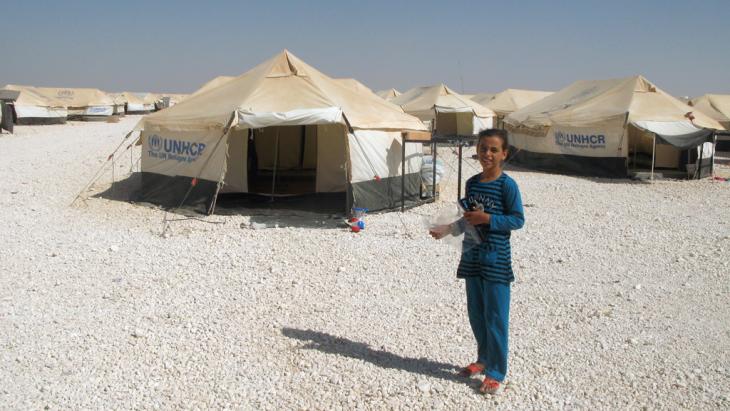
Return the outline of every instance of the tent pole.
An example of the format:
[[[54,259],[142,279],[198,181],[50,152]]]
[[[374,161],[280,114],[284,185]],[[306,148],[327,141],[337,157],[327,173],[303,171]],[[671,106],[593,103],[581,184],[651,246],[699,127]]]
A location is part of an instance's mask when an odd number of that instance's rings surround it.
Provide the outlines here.
[[[654,133],[653,136],[653,149],[652,156],[651,175],[651,179],[653,182],[654,178],[655,158],[656,144],[656,133]]]
[[[462,150],[463,146],[461,138],[459,138],[458,143],[458,157],[459,155],[458,164],[458,171],[457,194],[457,202],[461,197],[461,192],[462,170]]]
[[[272,176],[272,182],[271,195],[270,202],[274,202],[275,185],[276,173],[278,165],[278,158],[279,136],[279,126],[276,129],[275,152],[274,150],[274,166]]]
[[[701,172],[703,156],[703,148],[704,143],[701,143],[699,147],[700,149],[699,157],[696,169],[697,177],[698,180],[701,179]]]
[[[401,173],[402,171],[401,180],[401,212],[404,212],[405,208],[405,170],[406,152],[405,148],[406,144],[406,137],[405,133],[402,133],[402,162]]]
[[[716,148],[716,133],[713,132],[712,137],[713,144],[712,149],[711,166],[710,173],[711,177],[714,177],[714,163]]]
[[[436,200],[436,173],[437,147],[437,143],[434,139],[433,143],[432,158],[432,197],[435,202]]]

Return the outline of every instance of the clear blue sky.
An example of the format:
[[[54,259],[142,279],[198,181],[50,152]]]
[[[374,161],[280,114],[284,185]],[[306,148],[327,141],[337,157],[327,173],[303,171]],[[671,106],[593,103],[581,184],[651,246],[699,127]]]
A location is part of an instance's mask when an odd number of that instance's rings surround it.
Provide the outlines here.
[[[355,77],[375,90],[394,87],[402,91],[414,86],[444,82],[456,90],[468,92],[496,92],[509,87],[556,90],[578,79],[610,78],[642,74],[668,92],[678,95],[730,92],[730,0],[680,1],[607,0],[603,1],[369,1],[178,1],[148,0],[64,1],[2,0],[0,83],[99,88],[110,91],[190,92],[217,75],[239,75],[285,48],[332,77]]]

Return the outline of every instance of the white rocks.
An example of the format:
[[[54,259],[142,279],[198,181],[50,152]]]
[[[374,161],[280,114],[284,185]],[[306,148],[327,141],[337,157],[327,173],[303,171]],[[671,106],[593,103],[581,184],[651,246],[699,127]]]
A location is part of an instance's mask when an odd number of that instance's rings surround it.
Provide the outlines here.
[[[0,193],[0,209],[4,222],[0,266],[0,409],[79,408],[105,409],[128,403],[128,408],[351,409],[415,408],[478,409],[496,402],[509,408],[623,409],[627,408],[710,409],[728,405],[719,396],[730,380],[723,361],[730,334],[727,329],[727,261],[719,250],[727,247],[726,210],[711,206],[696,214],[697,200],[730,205],[730,190],[704,182],[654,182],[650,186],[511,170],[527,204],[527,225],[511,237],[517,280],[512,287],[510,322],[510,369],[504,394],[486,398],[474,392],[479,380],[454,379],[455,368],[474,360],[475,345],[467,319],[463,283],[455,279],[458,250],[428,237],[421,221],[456,196],[453,175],[443,183],[442,201],[399,213],[368,214],[367,229],[355,236],[333,225],[343,217],[312,216],[309,226],[288,227],[279,213],[256,212],[185,219],[168,212],[168,226],[163,231],[165,211],[103,198],[90,198],[82,208],[66,204],[93,174],[96,160],[119,143],[117,138],[98,138],[112,130],[121,137],[138,119],[131,116],[116,124],[71,123],[64,126],[17,127],[15,136],[2,135],[0,173],[9,187],[23,187],[15,197]],[[32,197],[37,213],[7,201]],[[697,264],[687,262],[689,252],[708,255]],[[108,178],[89,193],[106,191]],[[295,220],[306,223],[310,217],[296,211]],[[476,162],[466,161],[467,178]],[[439,157],[454,161],[446,149]],[[45,166],[32,167],[41,155]]]

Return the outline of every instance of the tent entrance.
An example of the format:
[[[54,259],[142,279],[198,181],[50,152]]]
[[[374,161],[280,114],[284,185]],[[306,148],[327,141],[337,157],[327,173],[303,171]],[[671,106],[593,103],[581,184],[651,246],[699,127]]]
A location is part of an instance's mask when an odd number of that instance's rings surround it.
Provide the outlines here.
[[[248,146],[248,189],[249,193],[265,194],[275,196],[284,196],[316,193],[317,161],[317,125],[305,125],[303,126],[274,126],[253,130],[252,137]]]

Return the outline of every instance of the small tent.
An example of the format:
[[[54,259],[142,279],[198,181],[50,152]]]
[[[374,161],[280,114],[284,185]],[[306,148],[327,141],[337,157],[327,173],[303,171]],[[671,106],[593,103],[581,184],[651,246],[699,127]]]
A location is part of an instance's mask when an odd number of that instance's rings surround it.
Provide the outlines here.
[[[384,99],[389,101],[396,97],[400,96],[403,93],[401,93],[397,90],[393,88],[391,88],[391,89],[378,91],[376,94],[380,97]]]
[[[37,87],[37,90],[46,97],[58,100],[64,103],[68,110],[68,118],[72,119],[89,121],[96,120],[104,120],[113,114],[115,104],[111,97],[99,89],[91,88],[61,88]]]
[[[124,116],[126,113],[126,106],[127,100],[122,93],[107,93],[112,100],[114,104],[113,111],[113,115],[118,116]]]
[[[707,94],[700,97],[690,100],[689,104],[720,123],[726,130],[730,130],[730,95],[712,94]],[[730,135],[725,133],[717,135],[717,144],[719,150],[730,150]]]
[[[512,154],[513,162],[537,169],[585,175],[613,177],[626,177],[634,172],[663,169],[663,173],[678,177],[685,173],[702,175],[710,170],[714,153],[713,139],[715,130],[723,129],[719,123],[661,90],[642,76],[606,80],[578,81],[557,92],[511,114],[504,119],[506,127],[511,133]]]
[[[494,127],[503,128],[503,123],[504,117],[541,99],[553,94],[552,92],[531,90],[513,89],[507,89],[493,96],[486,104],[481,103],[495,112],[497,116]]]
[[[141,169],[142,183],[137,200],[173,207],[183,205],[208,213],[213,212],[218,193],[250,193],[275,196],[333,193],[341,195],[343,210],[358,206],[376,210],[399,206],[402,198],[417,200],[420,193],[421,144],[405,144],[406,136],[430,136],[420,121],[374,95],[354,89],[322,74],[289,52],[285,51],[245,73],[205,92],[198,92],[173,107],[144,117],[138,125],[142,147]]]
[[[435,136],[472,136],[484,129],[492,127],[495,112],[455,92],[443,84],[414,88],[390,100],[391,103],[398,105],[406,112],[419,118],[430,126]]]
[[[128,114],[146,114],[152,111],[148,105],[146,108],[144,100],[135,93],[129,92],[123,92],[119,94],[123,100],[125,104],[125,112]]]
[[[66,108],[64,102],[45,96],[34,87],[30,86],[6,85],[3,89],[10,90],[19,91],[20,93],[17,100],[12,103],[12,107],[15,119],[15,123],[20,125],[43,124],[62,124],[66,122],[68,113]]]

